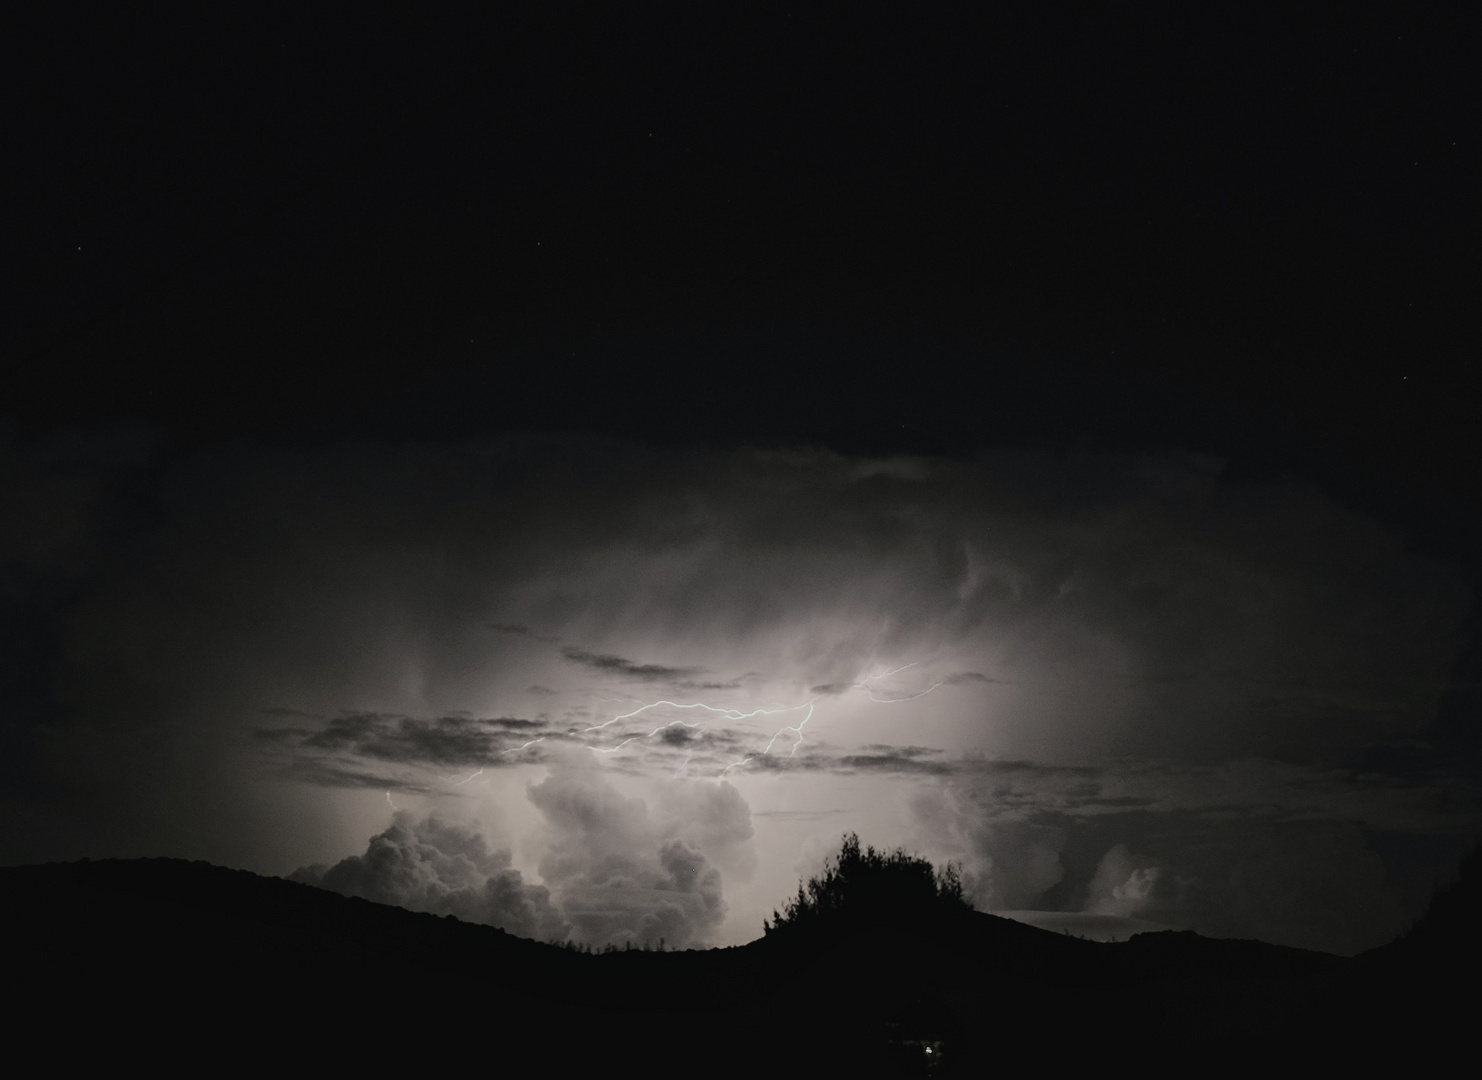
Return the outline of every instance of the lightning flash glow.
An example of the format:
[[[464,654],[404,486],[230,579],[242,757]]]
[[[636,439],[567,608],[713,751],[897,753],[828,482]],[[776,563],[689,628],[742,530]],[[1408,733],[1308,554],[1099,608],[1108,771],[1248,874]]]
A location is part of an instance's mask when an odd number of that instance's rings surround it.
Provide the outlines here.
[[[915,700],[927,695],[946,683],[940,680],[920,692],[904,697],[879,697],[869,683],[883,679],[914,666],[918,663],[914,661],[899,667],[879,674],[868,676],[859,682],[853,684],[855,688],[864,690],[871,700],[877,703],[897,703]]]
[[[788,752],[788,757],[794,757],[804,738],[804,728],[814,716],[817,699],[811,698],[793,705],[763,707],[748,711],[704,702],[678,702],[668,699],[647,702],[630,711],[616,715],[600,723],[579,729],[574,734],[580,735],[600,731],[655,709],[703,710],[714,715],[707,722],[678,719],[660,724],[648,732],[633,734],[610,746],[585,745],[596,754],[611,755],[632,743],[647,740],[672,727],[679,726],[702,731],[722,720],[743,721],[762,716],[778,715],[806,710],[805,715],[795,724],[784,725],[776,730],[761,750],[748,753],[726,765],[718,774],[719,778],[761,756],[769,755],[780,738],[790,734],[793,740]],[[910,695],[890,696],[873,685],[918,665],[916,660],[869,676],[851,684],[851,688],[863,691],[870,701],[880,704],[893,704],[913,701],[926,696],[946,684],[946,680],[939,680],[924,689]],[[673,776],[678,778],[694,755],[690,752]]]

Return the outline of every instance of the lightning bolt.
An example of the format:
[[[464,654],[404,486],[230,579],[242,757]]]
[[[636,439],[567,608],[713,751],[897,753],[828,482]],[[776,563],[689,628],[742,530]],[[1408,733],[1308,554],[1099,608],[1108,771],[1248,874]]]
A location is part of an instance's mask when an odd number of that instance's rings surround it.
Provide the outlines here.
[[[798,706],[794,708],[806,707],[808,711],[804,719],[794,726],[784,726],[777,731],[762,752],[764,754],[768,753],[775,742],[784,732],[790,731],[798,735],[788,756],[793,756],[797,748],[801,744],[803,727],[812,717],[814,709],[814,703],[811,699],[802,706]]]
[[[748,710],[719,706],[704,702],[678,702],[668,699],[641,703],[637,708],[573,732],[578,735],[603,731],[622,721],[628,720],[660,707],[682,710],[701,710],[712,715],[708,721],[727,720],[738,721],[805,710],[806,714],[797,724],[786,724],[778,728],[760,751],[748,753],[725,766],[717,776],[723,779],[730,771],[744,766],[756,757],[770,754],[779,739],[788,734],[794,739],[787,755],[792,758],[803,741],[806,724],[814,717],[816,698],[791,705],[775,705]],[[872,685],[917,665],[918,661],[913,661],[868,676],[851,685],[865,693],[871,701],[884,704],[908,702],[924,697],[947,683],[940,679],[917,693],[901,696],[889,696]],[[583,745],[595,753],[606,755],[615,754],[631,743],[648,739],[675,725],[701,730],[708,725],[703,721],[693,722],[679,719],[660,724],[646,733],[633,734],[610,746]],[[676,779],[684,772],[693,756],[691,751],[673,775]]]
[[[870,675],[852,685],[864,691],[871,701],[878,703],[900,703],[915,700],[928,695],[938,688],[946,684],[946,680],[939,680],[918,693],[897,697],[880,696],[869,684],[889,677],[917,665],[916,660],[891,669]],[[811,700],[790,709],[773,711],[787,711],[807,707],[808,713],[797,725],[781,727],[760,753],[767,754],[778,739],[786,732],[793,732],[796,737],[788,756],[792,758],[803,740],[803,728],[813,715],[815,701]],[[723,777],[733,769],[743,766],[759,754],[748,754],[726,766],[719,775]]]
[[[873,675],[867,676],[854,686],[863,687],[865,683],[885,678],[898,673],[912,666],[916,666],[917,662],[913,661],[896,668],[892,669]]]
[[[731,770],[747,763],[753,755],[748,755],[726,766],[718,775],[718,779],[723,779]]]
[[[534,739],[530,740],[518,747],[507,749],[500,752],[501,755],[509,753],[522,751],[530,746],[545,740],[545,735]]]
[[[943,685],[945,681],[937,681],[919,693],[903,697],[880,697],[868,684],[898,673],[916,665],[917,662],[911,662],[894,669],[868,676],[852,685],[856,688],[864,690],[871,701],[878,703],[897,703],[915,700],[928,694]]]
[[[802,740],[803,728],[812,717],[815,703],[811,700],[796,705],[761,707],[747,711],[700,702],[682,703],[666,699],[647,703],[629,712],[617,715],[602,723],[579,729],[578,734],[603,730],[613,724],[639,715],[649,710],[663,706],[678,709],[699,709],[716,714],[721,718],[738,721],[768,715],[775,715],[807,708],[807,714],[797,725],[785,725],[776,731],[761,753],[766,754],[784,733],[791,732],[796,736],[789,756],[793,755]],[[613,754],[630,743],[647,739],[670,727],[681,725],[691,728],[703,728],[706,724],[679,719],[659,725],[647,733],[632,735],[609,747],[598,747],[587,744],[587,748],[598,754]],[[726,767],[721,773],[722,777],[732,769],[744,763],[755,755],[749,755]]]
[[[587,748],[599,753],[612,753],[631,742],[649,738],[670,727],[681,725],[692,728],[703,727],[701,723],[693,723],[682,720],[677,720],[661,725],[645,735],[634,735],[609,748],[602,748],[594,747],[588,744]]]
[[[761,756],[770,754],[777,741],[788,733],[794,737],[788,756],[793,758],[803,741],[806,724],[814,717],[815,698],[794,705],[757,708],[749,711],[701,702],[679,702],[663,699],[639,704],[636,708],[598,723],[568,733],[582,735],[606,730],[613,725],[661,707],[680,710],[701,710],[714,715],[708,719],[739,721],[807,709],[804,717],[797,724],[786,724],[777,729],[760,752]],[[870,675],[850,685],[863,691],[873,703],[901,703],[916,700],[933,692],[945,683],[941,680],[914,694],[903,696],[884,696],[872,684],[918,665],[917,661],[910,662]],[[633,742],[646,740],[677,724],[696,729],[705,727],[704,723],[675,720],[657,726],[647,733],[631,735],[610,746],[600,746],[584,743],[588,749],[597,754],[612,755]],[[759,754],[749,753],[725,766],[718,775],[723,778],[734,769],[742,767]],[[597,700],[624,700],[625,696],[615,697],[594,692],[589,688],[587,692],[594,711]],[[691,751],[673,775],[676,779],[684,772],[693,756]],[[542,739],[535,739],[514,751],[522,750]],[[626,697],[630,702],[641,699]],[[458,784],[467,783],[471,776]]]
[[[871,701],[879,703],[896,703],[910,701],[926,696],[945,683],[942,681],[938,681],[919,693],[903,697],[880,697],[868,688],[864,688]]]
[[[461,780],[455,780],[450,776],[441,777],[452,786],[464,786],[484,773],[487,768],[482,766]],[[502,756],[507,754],[518,753],[537,743],[544,741],[545,735],[528,741],[520,746],[506,749],[498,752],[496,756]],[[387,795],[388,802],[390,802],[390,794],[388,790]],[[395,810],[395,804],[391,803]]]
[[[389,790],[385,792],[388,803],[394,811],[398,810],[392,798]]]
[[[727,719],[736,720],[748,719],[760,715],[766,715],[790,711],[803,706],[793,706],[773,708],[760,708],[747,713],[731,708],[724,708],[710,705],[706,703],[677,703],[666,699],[645,704],[630,712],[618,715],[600,724],[578,730],[582,733],[603,729],[616,722],[633,717],[650,709],[662,706],[668,706],[680,709],[702,709],[719,714]]]
[[[803,728],[813,715],[815,702],[811,700],[787,709],[771,710],[775,712],[786,712],[806,708],[808,714],[796,725],[786,725],[779,729],[759,754],[748,754],[726,766],[720,773],[718,778],[723,778],[733,769],[743,766],[755,757],[768,754],[775,743],[785,732],[794,732],[796,738],[788,756],[793,757],[803,738]]]

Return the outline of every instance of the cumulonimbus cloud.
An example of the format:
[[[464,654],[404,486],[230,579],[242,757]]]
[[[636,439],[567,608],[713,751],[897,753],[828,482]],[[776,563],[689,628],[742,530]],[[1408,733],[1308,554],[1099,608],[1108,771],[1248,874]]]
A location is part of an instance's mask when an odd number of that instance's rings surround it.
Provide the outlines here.
[[[1399,777],[1364,773],[1365,748],[1404,743],[1422,761],[1473,596],[1456,569],[1422,556],[1396,534],[1301,480],[1229,476],[1218,463],[1185,455],[987,453],[972,459],[862,459],[824,450],[653,450],[627,443],[536,436],[481,444],[215,448],[151,464],[122,441],[86,448],[5,446],[0,471],[13,510],[0,538],[4,639],[15,643],[1,743],[8,812],[0,854],[13,860],[168,851],[276,872],[362,844],[386,810],[382,792],[468,795],[446,775],[485,768],[491,785],[524,783],[511,758],[553,768],[540,816],[549,834],[551,907],[581,901],[593,933],[645,935],[643,889],[674,904],[667,925],[678,938],[712,935],[724,885],[741,880],[747,847],[665,823],[657,793],[630,834],[554,824],[566,803],[606,805],[595,776],[578,776],[545,751],[586,740],[579,753],[642,778],[755,773],[778,788],[850,777],[874,797],[893,784],[962,785],[976,795],[940,818],[935,843],[972,864],[987,903],[1082,908],[1098,864],[1115,843],[1192,882],[1185,898],[1226,927],[1248,917],[1192,850],[1211,834],[1182,831],[1185,853],[1158,849],[1140,822],[1235,823],[1252,834],[1454,833],[1476,793],[1436,765]],[[711,704],[790,707],[818,698],[805,738],[773,735],[803,712],[660,730],[661,715],[575,734],[638,708],[664,679]],[[1320,907],[1319,875],[1298,872],[1324,848],[1294,842],[1272,876],[1311,884],[1262,894],[1294,935],[1302,903]],[[1334,847],[1353,881],[1372,880],[1361,844]],[[940,737],[940,754],[911,750]]]
[[[544,821],[538,883],[525,882],[507,850],[490,849],[478,827],[436,816],[397,812],[390,827],[371,838],[365,852],[331,865],[300,868],[292,878],[354,896],[493,925],[528,938],[570,938],[596,945],[633,943],[681,948],[708,943],[727,914],[721,870],[739,880],[749,878],[756,865],[749,806],[731,784],[702,781],[673,781],[657,784],[647,799],[620,793],[600,767],[573,751],[553,755],[547,777],[528,788],[528,797]]]
[[[706,941],[719,927],[727,911],[719,862],[738,876],[747,876],[755,864],[749,808],[731,784],[676,781],[660,784],[652,807],[644,799],[622,795],[593,763],[570,753],[557,757],[547,777],[527,790],[531,801],[545,818],[547,847],[539,865],[542,880],[548,884],[579,938],[598,944],[632,942],[683,947]]]
[[[478,829],[431,815],[418,818],[405,811],[396,814],[390,827],[371,838],[364,854],[348,857],[330,866],[302,867],[289,878],[364,899],[495,926],[522,937],[540,940],[566,940],[571,925],[551,905],[549,891],[542,885],[526,883],[518,870],[512,868],[510,852],[490,849]]]

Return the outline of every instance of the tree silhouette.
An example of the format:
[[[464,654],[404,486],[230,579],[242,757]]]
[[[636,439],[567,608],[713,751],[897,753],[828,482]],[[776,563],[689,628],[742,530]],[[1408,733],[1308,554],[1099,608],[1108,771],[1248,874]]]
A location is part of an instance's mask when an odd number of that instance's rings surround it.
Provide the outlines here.
[[[964,894],[960,873],[953,863],[938,873],[930,861],[909,854],[900,848],[890,853],[877,852],[873,846],[862,850],[856,832],[844,836],[840,852],[826,863],[824,872],[799,885],[797,896],[787,901],[781,914],[774,910],[772,921],[764,920],[764,932],[769,935],[828,925],[895,923],[933,916],[954,915],[972,910]]]

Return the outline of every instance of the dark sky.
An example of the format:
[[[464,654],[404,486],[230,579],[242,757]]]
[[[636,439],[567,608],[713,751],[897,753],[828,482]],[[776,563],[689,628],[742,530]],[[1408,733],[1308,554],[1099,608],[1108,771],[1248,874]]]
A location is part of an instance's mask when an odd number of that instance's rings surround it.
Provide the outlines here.
[[[1462,5],[1368,7],[1333,16],[1171,7],[983,14],[979,6],[541,5],[529,14],[306,15],[299,6],[246,12],[49,10],[8,33],[4,365],[0,423],[5,859],[175,853],[279,873],[388,843],[431,875],[420,903],[535,931],[742,941],[845,826],[966,861],[985,907],[1129,918],[1352,951],[1398,930],[1478,829],[1482,442],[1477,437],[1482,155],[1477,16]],[[662,698],[673,703],[618,722],[653,752],[620,767],[577,729]],[[777,765],[757,722],[808,702],[820,737]],[[541,736],[479,806],[458,781]],[[325,879],[382,898],[364,862]]]

